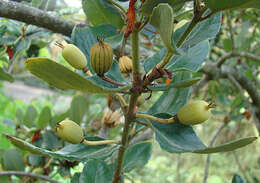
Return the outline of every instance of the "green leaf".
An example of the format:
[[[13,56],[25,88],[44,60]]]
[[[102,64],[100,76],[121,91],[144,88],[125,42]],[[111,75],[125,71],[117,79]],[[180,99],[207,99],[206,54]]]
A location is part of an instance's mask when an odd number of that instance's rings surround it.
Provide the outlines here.
[[[137,167],[141,167],[145,165],[147,163],[151,156],[152,152],[152,144],[149,142],[142,142],[132,146],[127,150],[124,161],[123,166],[124,172],[129,172]]]
[[[4,170],[10,171],[8,170],[17,171],[23,171],[25,167],[24,164],[23,158],[22,157],[18,151],[14,149],[10,149],[6,151],[3,157],[2,163]]]
[[[167,113],[171,115],[172,115],[176,114],[179,108],[186,104],[189,96],[189,91],[190,87],[186,88],[184,88],[178,89],[172,88],[167,91],[164,92],[162,96],[158,99],[148,111],[149,114],[163,113]],[[174,77],[173,83],[174,82],[178,82],[184,80],[190,79],[191,77],[191,73],[187,72],[178,72]]]
[[[71,177],[70,167],[68,166],[61,166],[58,171],[59,173],[62,177]]]
[[[113,50],[114,49],[115,49],[119,47],[122,43],[124,35],[122,32],[121,34],[119,34],[112,36],[106,38],[105,41],[106,42],[110,44]]]
[[[185,40],[180,47],[183,50],[181,51],[185,51],[194,46],[202,41],[215,38],[220,29],[221,25],[221,19],[222,15],[221,13],[217,13],[211,17],[201,22],[196,25],[188,36]],[[189,24],[190,23],[186,23],[185,25],[175,31],[174,34],[173,39],[174,37],[174,43],[177,43],[181,36],[187,28]],[[210,12],[208,11],[203,14],[207,14]]]
[[[79,173],[75,173],[71,179],[71,183],[79,183],[80,177],[81,174]]]
[[[177,10],[181,8],[184,4],[183,0],[148,0],[142,5],[141,10],[141,12],[146,15],[148,15],[152,14],[153,9],[158,5],[161,3],[166,3],[170,5],[174,10],[177,9]]]
[[[249,137],[245,138],[234,141],[229,142],[215,147],[209,147],[205,149],[199,150],[194,151],[194,153],[207,154],[211,153],[224,152],[232,151],[236,149],[240,148],[252,143],[253,142],[258,138],[256,137]]]
[[[248,8],[255,8],[260,9],[260,1],[258,0],[225,0],[206,0],[206,4],[211,10],[215,12],[220,11],[226,10],[229,9]]]
[[[171,71],[186,70],[197,72],[201,67],[208,55],[210,46],[209,45],[208,41],[203,41],[188,49],[183,55],[179,56],[174,56],[170,62],[165,67]],[[162,60],[166,53],[166,49],[161,49],[160,51],[155,54],[144,61],[144,68],[146,72],[148,72]]]
[[[179,54],[177,50],[172,46],[175,44],[172,44],[173,22],[173,11],[171,7],[167,4],[160,4],[155,8],[154,9],[151,17],[151,21],[150,24],[157,28],[157,30],[160,34],[162,40],[164,44],[168,51],[172,53]]]
[[[0,69],[0,80],[2,80],[12,82],[14,81],[14,79],[11,74],[10,74],[6,72],[1,68]]]
[[[0,121],[0,134],[6,133],[11,134],[15,134],[15,129],[11,127],[4,124],[3,123],[1,119]],[[12,145],[9,140],[8,140],[3,136],[1,134],[0,139],[0,148],[3,149],[10,149],[10,148]]]
[[[203,41],[197,44],[191,48],[187,50],[187,51],[184,55],[180,56],[177,56],[172,59],[166,67],[168,70],[172,71],[179,70],[183,69],[188,70],[195,72],[197,72],[202,66],[202,65],[205,61],[209,53],[210,48],[209,43],[207,40],[205,41]]]
[[[233,178],[232,179],[232,183],[246,183],[243,179],[239,174],[234,174]]]
[[[35,120],[38,114],[38,113],[35,107],[31,105],[27,108],[23,121],[24,120],[23,122],[26,126],[30,128],[31,127],[32,127]]]
[[[36,166],[43,166],[44,164],[44,157],[39,155],[33,154],[29,154],[27,157],[27,162],[29,165]]]
[[[28,50],[31,44],[31,40],[29,38],[25,37],[25,38],[20,39],[22,40],[17,41],[19,42],[15,45],[14,50],[14,55],[12,59],[13,60],[17,58],[17,56],[18,56],[24,52],[24,51]]]
[[[32,0],[32,6],[37,8],[42,4],[42,0]]]
[[[176,123],[165,124],[159,123],[155,121],[149,120],[154,130],[156,135],[156,139],[159,143],[162,149],[172,153],[179,153],[190,152],[202,154],[225,152],[231,151],[245,146],[253,142],[258,138],[256,137],[249,137],[241,139],[213,147],[206,147],[197,136],[192,127],[190,126],[175,122]],[[172,116],[164,113],[160,113],[162,114],[158,114],[155,116],[162,118],[169,118]]]
[[[79,183],[102,183],[109,183],[112,181],[113,173],[112,169],[103,161],[97,160],[91,160],[86,163],[82,172],[80,176]]]
[[[104,159],[108,157],[111,157],[113,153],[117,151],[119,147],[117,145],[113,146],[100,145],[98,146],[89,146],[82,144],[72,144],[68,145],[61,149],[55,152],[40,148],[20,139],[9,135],[5,135],[14,145],[22,149],[30,152],[36,154],[40,154],[49,156],[55,158],[64,159],[70,161],[87,161],[90,159]],[[103,139],[96,137],[89,137],[86,139],[91,140],[103,140]]]
[[[172,80],[171,83],[167,85],[168,84],[155,84],[157,85],[148,86],[148,88],[154,91],[166,91],[170,89],[171,88],[185,88],[191,86],[195,84],[202,79],[197,77],[195,78],[191,78],[178,81]]]
[[[43,135],[42,134],[43,139],[43,143],[41,147],[45,149],[51,150],[60,148],[61,147],[61,143],[58,138],[54,133],[55,132],[53,132],[49,130],[50,131],[45,131]]]
[[[20,107],[16,109],[16,122],[17,124],[21,124],[24,118],[24,114],[21,108]]]
[[[43,129],[48,125],[50,121],[52,116],[51,115],[51,109],[47,106],[45,106],[42,110],[39,116],[38,123],[37,121],[37,126],[39,129]]]
[[[124,21],[118,9],[112,4],[105,0],[83,0],[82,2],[82,6],[85,13],[87,17],[88,21],[90,21],[95,27],[95,25],[106,24],[110,24],[118,28],[119,29],[123,26],[124,22]]]
[[[60,114],[55,114],[57,115],[53,116],[50,122],[50,125],[53,129],[56,125],[56,124],[62,121],[70,116],[70,109],[68,109],[68,110]]]
[[[87,111],[88,107],[88,102],[86,98],[82,95],[78,95],[74,96],[71,102],[70,109],[70,119],[75,122],[79,124],[81,123],[83,118]]]
[[[119,87],[104,81],[97,76],[93,76],[85,78],[78,74],[61,65],[50,59],[46,58],[31,58],[26,61],[26,68],[33,74],[38,77],[47,82],[51,85],[59,89],[65,90],[69,90],[72,89],[90,93],[108,93],[124,91],[128,90],[132,86],[129,86]]]
[[[0,35],[1,39],[7,30],[7,26],[5,25],[1,25],[0,28]]]

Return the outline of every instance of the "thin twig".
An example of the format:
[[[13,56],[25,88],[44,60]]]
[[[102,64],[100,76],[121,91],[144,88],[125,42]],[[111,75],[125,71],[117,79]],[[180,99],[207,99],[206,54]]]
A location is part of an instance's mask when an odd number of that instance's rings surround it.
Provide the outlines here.
[[[102,76],[101,79],[112,84],[119,86],[126,86],[126,85],[119,82],[113,80],[104,76]]]
[[[233,32],[231,18],[230,11],[228,11],[226,12],[227,18],[227,25],[229,30],[231,42],[231,45],[232,51],[235,50],[234,34]]]
[[[256,126],[258,130],[259,133],[260,125],[260,121],[258,117],[257,116],[256,112],[254,108],[247,98],[246,97],[244,93],[244,91],[242,87],[236,79],[230,74],[229,73],[228,78],[238,89],[239,90],[242,97],[246,104],[252,115]]]
[[[209,18],[216,13],[218,13],[216,11],[212,11],[212,12],[205,16],[200,18],[199,22],[201,22]]]
[[[41,175],[28,172],[16,171],[3,171],[5,172],[0,172],[0,176],[12,175],[23,176],[27,176],[35,178],[44,180],[51,183],[60,183],[60,182],[49,178],[49,177]]]
[[[219,67],[223,64],[224,64],[225,61],[233,56],[233,52],[230,52],[220,58],[216,63],[216,66]]]

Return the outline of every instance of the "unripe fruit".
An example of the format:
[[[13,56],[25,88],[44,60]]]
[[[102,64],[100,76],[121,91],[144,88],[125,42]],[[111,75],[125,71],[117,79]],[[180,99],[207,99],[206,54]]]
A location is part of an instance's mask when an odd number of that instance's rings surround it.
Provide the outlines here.
[[[180,123],[186,124],[189,125],[195,125],[201,123],[202,123],[207,120],[210,116],[211,114],[210,112],[210,108],[214,108],[216,106],[212,104],[208,104],[207,102],[200,100],[201,101],[196,101],[185,105],[181,108],[179,110],[177,114],[177,117]]]
[[[119,60],[119,66],[121,73],[127,73],[132,72],[132,60],[127,56],[122,56]]]
[[[72,44],[68,44],[64,46],[58,43],[57,45],[59,45],[62,49],[63,47],[62,54],[62,55],[67,62],[73,67],[80,70],[85,68],[87,65],[87,60],[85,56],[81,50],[79,48]]]
[[[70,120],[64,120],[59,123],[58,123],[56,128],[57,134],[59,137],[65,141],[69,142],[73,144],[77,144],[81,142],[84,138],[83,130],[81,128],[78,124]]]
[[[40,167],[36,168],[32,171],[32,173],[37,174],[44,174],[44,169]]]
[[[100,76],[102,76],[109,70],[112,65],[113,61],[113,51],[111,46],[109,45],[111,44],[106,43],[102,40],[98,40],[98,42],[94,44],[91,48],[90,53],[91,65],[93,70]]]

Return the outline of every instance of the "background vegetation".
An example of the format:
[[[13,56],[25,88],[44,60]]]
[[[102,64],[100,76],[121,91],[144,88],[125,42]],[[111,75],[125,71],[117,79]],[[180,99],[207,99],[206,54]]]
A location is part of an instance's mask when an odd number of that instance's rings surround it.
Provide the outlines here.
[[[51,179],[47,181],[74,182],[80,182],[77,173],[82,171],[85,165],[76,158],[67,160],[56,158],[46,155],[36,155],[12,144],[8,137],[17,137],[38,147],[52,151],[55,151],[68,144],[59,139],[54,132],[55,125],[62,120],[68,118],[81,123],[87,135],[120,140],[123,127],[123,117],[119,118],[120,124],[114,128],[109,129],[101,122],[108,109],[116,109],[120,105],[117,100],[106,94],[89,94],[72,90],[64,91],[54,88],[31,74],[25,67],[25,60],[31,57],[48,57],[69,68],[74,69],[61,57],[61,50],[53,43],[58,42],[70,42],[71,32],[76,24],[83,24],[87,27],[100,24],[101,20],[89,21],[93,19],[83,0],[84,13],[79,0],[79,6],[72,7],[69,1],[57,0],[38,0],[15,2],[0,0],[0,81],[0,134],[0,153],[1,163],[0,172],[17,171],[41,175]],[[222,11],[221,26],[219,32],[215,26],[202,27],[195,30],[209,38],[210,49],[200,70],[192,73],[192,79],[200,77],[200,81],[190,87],[190,100],[202,99],[216,103],[217,107],[213,111],[213,117],[204,124],[195,126],[194,129],[201,140],[210,146],[221,144],[246,137],[258,136],[260,128],[260,55],[260,18],[259,3],[255,1],[255,5],[240,9]],[[256,183],[260,182],[260,159],[259,140],[243,148],[230,152],[203,155],[191,153],[174,154],[163,151],[158,143],[154,138],[152,131],[147,130],[142,134],[136,137],[136,141],[148,140],[152,142],[153,153],[147,151],[145,155],[149,159],[137,159],[142,163],[134,169],[125,174],[125,182],[146,183],[160,182],[165,183],[192,183],[196,182],[221,183],[240,183],[245,182]],[[141,33],[140,44],[140,54],[142,61],[153,60],[155,55],[160,58],[161,50],[164,46],[156,29],[148,24]],[[183,20],[192,21],[194,1],[184,1],[180,7],[174,10],[174,30],[176,34],[188,25],[177,24]],[[17,176],[13,175],[0,176],[0,182],[46,182],[43,177]],[[146,93],[137,110],[146,112],[164,92],[153,92],[152,98],[146,101]],[[203,45],[185,55],[188,63],[193,57],[197,60],[196,54],[202,55],[205,50]],[[114,37],[111,42],[114,46],[116,56],[120,55],[120,37]],[[111,18],[112,22],[104,22],[113,24],[118,30],[125,22]],[[127,41],[125,51],[126,56],[131,53],[131,42]],[[128,2],[116,1],[127,11]],[[166,83],[168,78],[164,77],[156,81],[160,84]],[[102,12],[110,11],[108,6],[104,6]],[[12,11],[12,5],[16,5],[18,9]],[[210,36],[213,31],[216,35]],[[104,0],[94,1],[100,3]],[[30,14],[34,15],[34,19]]]

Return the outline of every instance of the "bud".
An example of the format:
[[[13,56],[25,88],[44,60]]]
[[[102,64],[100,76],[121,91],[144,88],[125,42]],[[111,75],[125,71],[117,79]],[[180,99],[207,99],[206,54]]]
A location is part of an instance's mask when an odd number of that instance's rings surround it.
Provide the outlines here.
[[[91,64],[92,68],[99,76],[103,76],[111,67],[113,62],[113,52],[112,48],[110,44],[106,43],[102,40],[98,39],[98,42],[94,44],[91,48],[90,53]]]
[[[215,105],[213,104],[208,104],[207,102],[200,100],[201,101],[196,101],[185,105],[181,108],[179,110],[177,114],[177,119],[178,117],[179,122],[188,125],[194,125],[202,123],[209,119],[210,115],[211,115],[210,110],[210,109],[215,107]]]
[[[84,138],[83,130],[81,128],[78,124],[70,120],[64,120],[57,124],[56,131],[58,136],[65,141],[69,142],[73,144],[77,144],[81,142]]]
[[[132,60],[127,56],[122,56],[119,60],[119,66],[121,73],[125,74],[126,73],[132,72]]]
[[[68,44],[64,46],[62,44],[58,43],[55,44],[59,46],[63,49],[62,51],[62,55],[67,62],[73,67],[80,70],[85,68],[87,65],[87,60],[85,56],[81,50],[79,48],[72,44]]]
[[[113,111],[109,109],[104,115],[102,119],[102,124],[105,124],[107,127],[112,128],[113,128],[119,124],[120,120],[121,114],[119,110]]]

